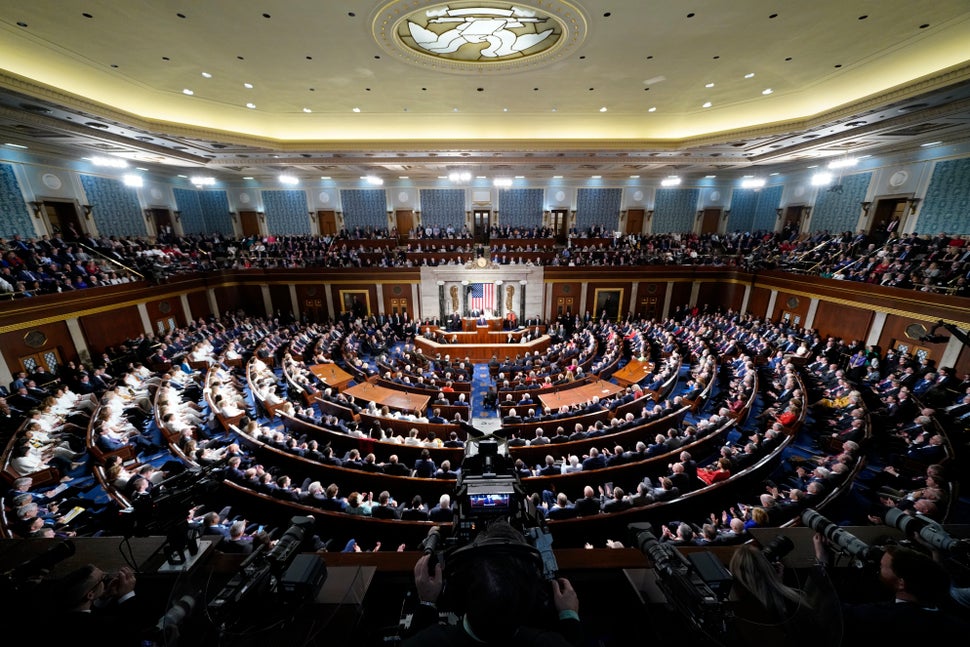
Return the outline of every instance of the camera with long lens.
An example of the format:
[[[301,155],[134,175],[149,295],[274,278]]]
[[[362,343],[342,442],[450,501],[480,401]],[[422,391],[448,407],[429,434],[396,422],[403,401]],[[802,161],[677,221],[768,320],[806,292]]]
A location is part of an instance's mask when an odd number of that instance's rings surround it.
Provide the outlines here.
[[[795,546],[793,540],[789,537],[785,535],[779,535],[762,546],[761,551],[762,555],[771,563],[778,563],[794,550]]]
[[[627,526],[632,545],[638,547],[652,565],[658,587],[664,594],[671,607],[695,629],[706,635],[724,635],[730,619],[730,613],[725,603],[728,596],[733,579],[728,571],[713,554],[707,551],[692,553],[687,557],[671,544],[662,542],[656,537],[650,523],[632,523]]]
[[[863,565],[867,563],[878,563],[882,556],[883,550],[880,546],[871,546],[854,535],[845,530],[813,509],[806,509],[801,516],[801,520],[804,525],[816,531],[828,540],[830,546],[839,553],[846,555],[853,559],[857,565]]]
[[[970,542],[952,537],[939,523],[921,514],[911,515],[897,508],[890,508],[886,513],[884,519],[885,525],[895,527],[911,538],[918,538],[931,547],[953,555],[966,556],[970,553]]]

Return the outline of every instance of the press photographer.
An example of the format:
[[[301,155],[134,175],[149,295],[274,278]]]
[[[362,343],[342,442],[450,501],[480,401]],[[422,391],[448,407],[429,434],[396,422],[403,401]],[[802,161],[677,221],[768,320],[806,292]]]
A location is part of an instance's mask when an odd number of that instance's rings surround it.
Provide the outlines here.
[[[414,573],[418,601],[405,634],[405,646],[468,645],[579,645],[583,640],[577,595],[568,579],[556,577],[557,568],[551,548],[552,538],[523,491],[503,440],[489,437],[468,442],[454,498],[457,503],[453,535],[443,538],[435,527],[423,544],[425,553],[416,563]],[[441,612],[447,613],[447,622],[441,622]]]

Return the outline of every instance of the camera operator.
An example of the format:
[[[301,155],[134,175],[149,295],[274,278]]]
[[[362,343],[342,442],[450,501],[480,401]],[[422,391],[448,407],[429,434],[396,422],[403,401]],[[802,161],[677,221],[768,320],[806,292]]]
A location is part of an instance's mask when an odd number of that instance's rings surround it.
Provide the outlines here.
[[[763,551],[750,544],[743,544],[734,552],[729,567],[733,580],[729,598],[733,603],[735,638],[734,644],[782,644],[792,646],[826,644],[839,644],[838,623],[825,622],[833,599],[826,581],[814,582],[804,590],[784,584],[781,561],[772,562]]]
[[[941,565],[922,552],[897,545],[885,546],[879,564],[878,577],[881,584],[893,594],[892,600],[843,605],[844,630],[847,645],[862,639],[875,644],[913,644],[935,638],[942,639],[969,635],[970,622],[952,613],[953,602],[949,595],[949,577]],[[829,563],[829,556],[825,538],[817,533],[814,538],[816,557],[821,564]]]
[[[505,553],[499,555],[485,550],[476,552],[484,543],[528,546],[525,537],[506,521],[496,521],[488,526],[469,547],[468,561],[447,580],[448,594],[460,616],[458,625],[438,624],[437,603],[446,585],[441,563],[435,564],[433,571],[429,572],[430,555],[423,555],[416,564],[414,571],[416,589],[421,602],[412,618],[411,635],[404,641],[404,647],[422,647],[474,645],[561,646],[582,644],[583,636],[578,614],[579,604],[578,597],[570,582],[565,577],[544,581],[539,567],[527,554]],[[547,620],[544,601],[550,597],[546,587],[551,587],[551,601],[558,615]]]

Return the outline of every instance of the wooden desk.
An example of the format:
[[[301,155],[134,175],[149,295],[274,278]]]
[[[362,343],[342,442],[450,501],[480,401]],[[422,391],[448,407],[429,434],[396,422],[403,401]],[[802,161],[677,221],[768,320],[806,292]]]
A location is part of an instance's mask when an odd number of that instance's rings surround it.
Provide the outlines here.
[[[358,400],[373,401],[380,406],[386,405],[394,409],[409,411],[426,411],[430,396],[406,392],[402,390],[392,389],[368,382],[346,388],[345,393],[352,396]]]
[[[613,373],[612,377],[622,386],[629,386],[639,382],[652,372],[655,366],[652,362],[643,362],[632,358],[623,368]]]
[[[581,386],[550,393],[543,393],[538,389],[538,397],[543,406],[546,406],[555,411],[562,407],[590,401],[595,396],[602,398],[609,397],[621,390],[624,387],[602,380],[598,380]]]
[[[459,340],[456,344],[442,344],[423,337],[414,337],[415,346],[427,356],[432,357],[437,353],[469,358],[474,362],[486,362],[494,355],[500,356],[520,354],[530,350],[533,354],[545,353],[551,343],[551,339],[547,334],[529,342],[510,344],[505,343],[509,333],[502,331],[490,331],[483,327],[472,333],[447,333],[447,338],[451,339],[453,335]],[[529,330],[524,328],[512,333],[515,339],[520,339]]]
[[[335,388],[339,391],[343,391],[353,379],[353,376],[343,370],[333,363],[309,365],[309,370],[319,379],[327,385]]]

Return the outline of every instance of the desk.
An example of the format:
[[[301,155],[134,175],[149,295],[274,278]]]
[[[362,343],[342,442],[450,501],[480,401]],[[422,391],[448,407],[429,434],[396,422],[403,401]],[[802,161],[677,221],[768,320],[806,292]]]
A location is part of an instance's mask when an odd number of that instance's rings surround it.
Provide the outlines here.
[[[427,356],[433,357],[437,354],[467,357],[474,362],[486,362],[494,355],[498,356],[513,355],[530,351],[534,354],[545,353],[551,343],[551,339],[547,334],[528,342],[507,344],[508,332],[487,330],[483,327],[472,333],[448,333],[447,338],[457,337],[458,343],[443,344],[423,337],[414,337],[415,346]],[[530,329],[525,328],[511,333],[517,341]]]
[[[309,370],[319,379],[327,385],[335,388],[339,391],[343,391],[353,379],[353,376],[343,370],[333,363],[309,365]]]
[[[425,412],[431,396],[406,392],[402,390],[392,389],[368,382],[348,387],[344,392],[358,400],[373,401],[379,406],[386,405],[393,409]]]
[[[613,373],[612,377],[622,386],[629,386],[633,384],[638,383],[653,371],[655,365],[651,362],[641,362],[640,360],[632,359],[621,369]]]
[[[624,388],[616,384],[602,380],[598,380],[581,386],[545,394],[538,390],[538,397],[542,405],[556,411],[561,407],[588,402],[595,396],[601,399],[611,396]]]

